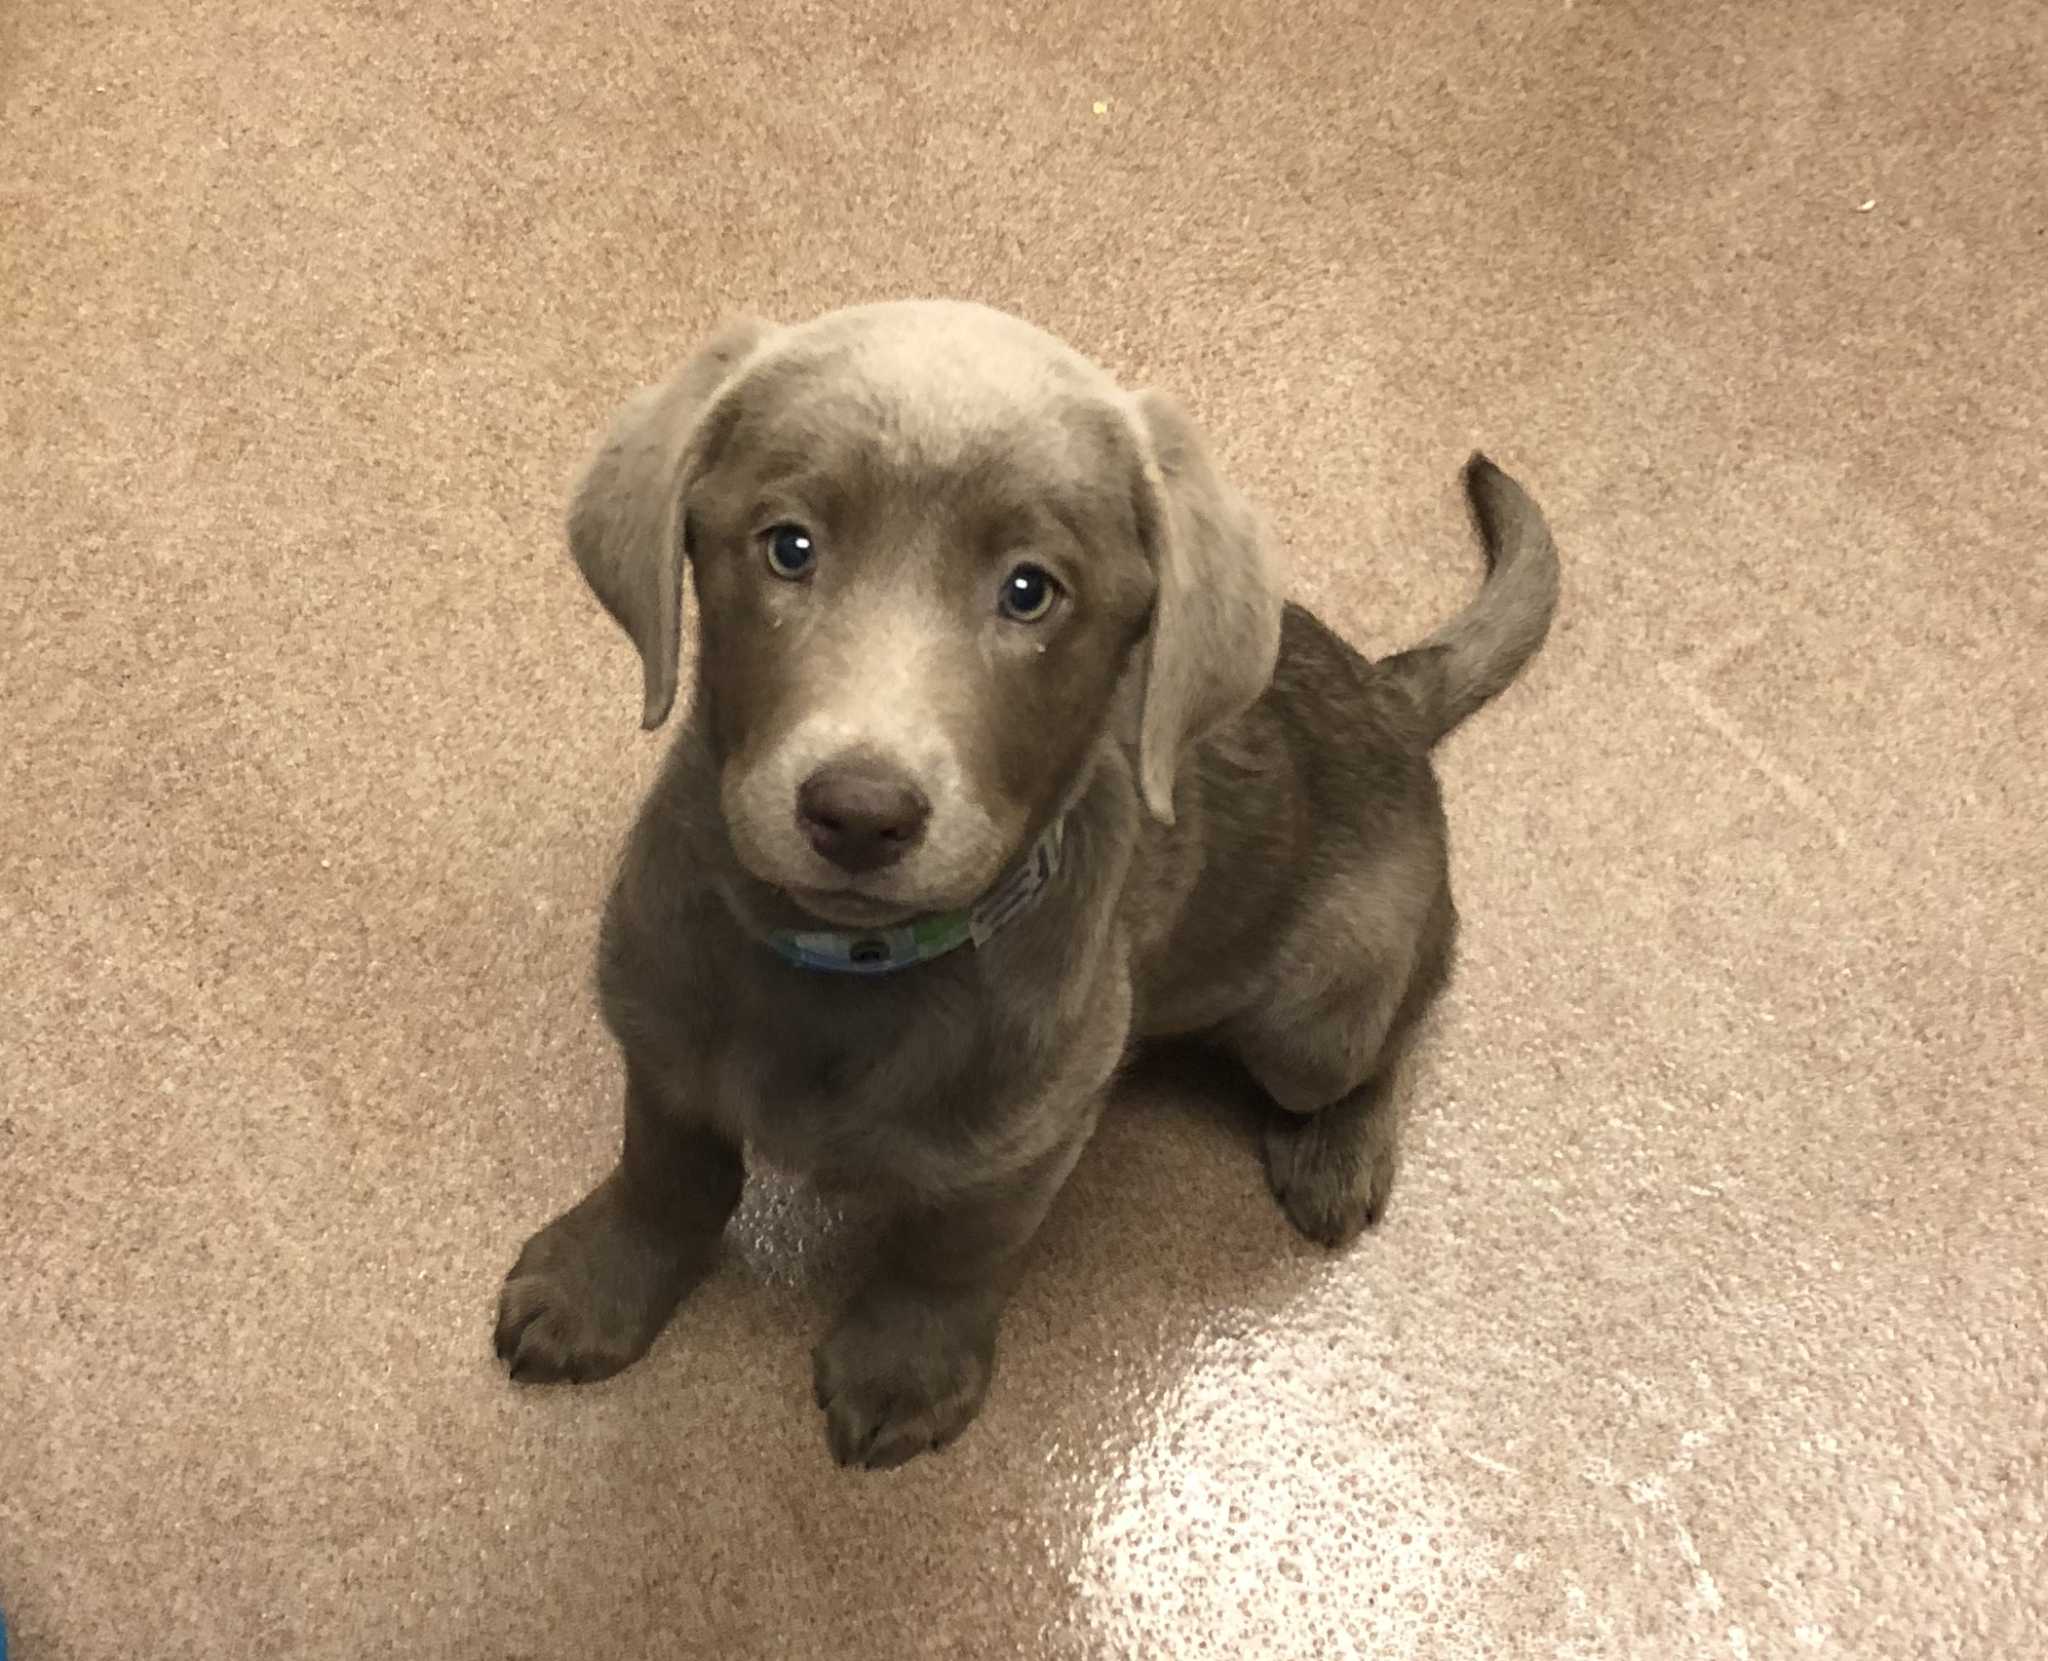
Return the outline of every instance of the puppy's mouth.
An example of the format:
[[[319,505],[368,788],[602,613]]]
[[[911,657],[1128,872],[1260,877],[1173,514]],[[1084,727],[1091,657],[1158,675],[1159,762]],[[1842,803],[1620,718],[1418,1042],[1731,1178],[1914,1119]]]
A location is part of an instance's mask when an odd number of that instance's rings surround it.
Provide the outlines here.
[[[842,927],[859,928],[886,928],[909,920],[929,908],[894,900],[879,899],[850,888],[824,889],[790,886],[783,891],[803,910],[821,921]]]

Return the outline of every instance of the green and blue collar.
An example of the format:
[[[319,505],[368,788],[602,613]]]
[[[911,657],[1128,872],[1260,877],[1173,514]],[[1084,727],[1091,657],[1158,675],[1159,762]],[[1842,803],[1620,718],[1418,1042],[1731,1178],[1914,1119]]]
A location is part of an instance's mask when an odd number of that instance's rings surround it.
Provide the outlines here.
[[[800,968],[861,975],[885,974],[931,961],[968,944],[980,946],[1015,919],[1034,907],[1059,871],[1064,829],[1064,819],[1056,819],[1040,836],[1029,852],[972,907],[922,916],[891,928],[868,930],[769,931],[766,942],[786,961]]]

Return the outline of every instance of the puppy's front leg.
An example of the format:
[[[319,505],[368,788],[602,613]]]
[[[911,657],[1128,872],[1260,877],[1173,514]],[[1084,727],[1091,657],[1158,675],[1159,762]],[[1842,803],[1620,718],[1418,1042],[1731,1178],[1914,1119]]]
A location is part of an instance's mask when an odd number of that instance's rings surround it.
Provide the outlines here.
[[[906,1210],[890,1226],[882,1269],[858,1292],[813,1356],[815,1397],[826,1415],[829,1447],[838,1463],[880,1470],[950,1443],[978,1414],[992,1375],[998,1323],[1024,1254],[1079,1152],[1079,1138],[1024,1172],[965,1197]]]
[[[623,1150],[617,1167],[585,1198],[531,1238],[504,1282],[495,1337],[497,1352],[518,1382],[596,1381],[619,1371],[645,1353],[682,1299],[710,1265],[719,1236],[737,1203],[743,1180],[741,1153],[730,1141],[663,1097],[647,1071],[628,1058]]]

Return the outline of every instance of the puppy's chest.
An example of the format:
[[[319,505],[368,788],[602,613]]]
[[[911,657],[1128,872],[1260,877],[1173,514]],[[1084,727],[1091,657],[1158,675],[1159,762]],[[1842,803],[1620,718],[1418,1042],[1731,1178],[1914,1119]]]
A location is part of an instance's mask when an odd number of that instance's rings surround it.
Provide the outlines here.
[[[801,1173],[858,1172],[911,1157],[945,1135],[963,1116],[987,1109],[985,1094],[971,1088],[986,1038],[968,1000],[904,997],[900,989],[863,985],[807,987],[799,979],[793,988],[773,984],[761,995],[741,997],[712,1046],[718,1091],[750,1144],[773,1165]]]

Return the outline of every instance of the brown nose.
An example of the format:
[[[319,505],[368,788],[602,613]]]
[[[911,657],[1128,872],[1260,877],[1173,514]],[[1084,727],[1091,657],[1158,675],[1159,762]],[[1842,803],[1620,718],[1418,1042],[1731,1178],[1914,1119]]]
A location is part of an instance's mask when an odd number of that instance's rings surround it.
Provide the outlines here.
[[[797,822],[819,855],[852,874],[870,872],[897,862],[920,841],[930,814],[929,800],[907,778],[885,765],[864,759],[829,763],[810,776],[798,789]]]

